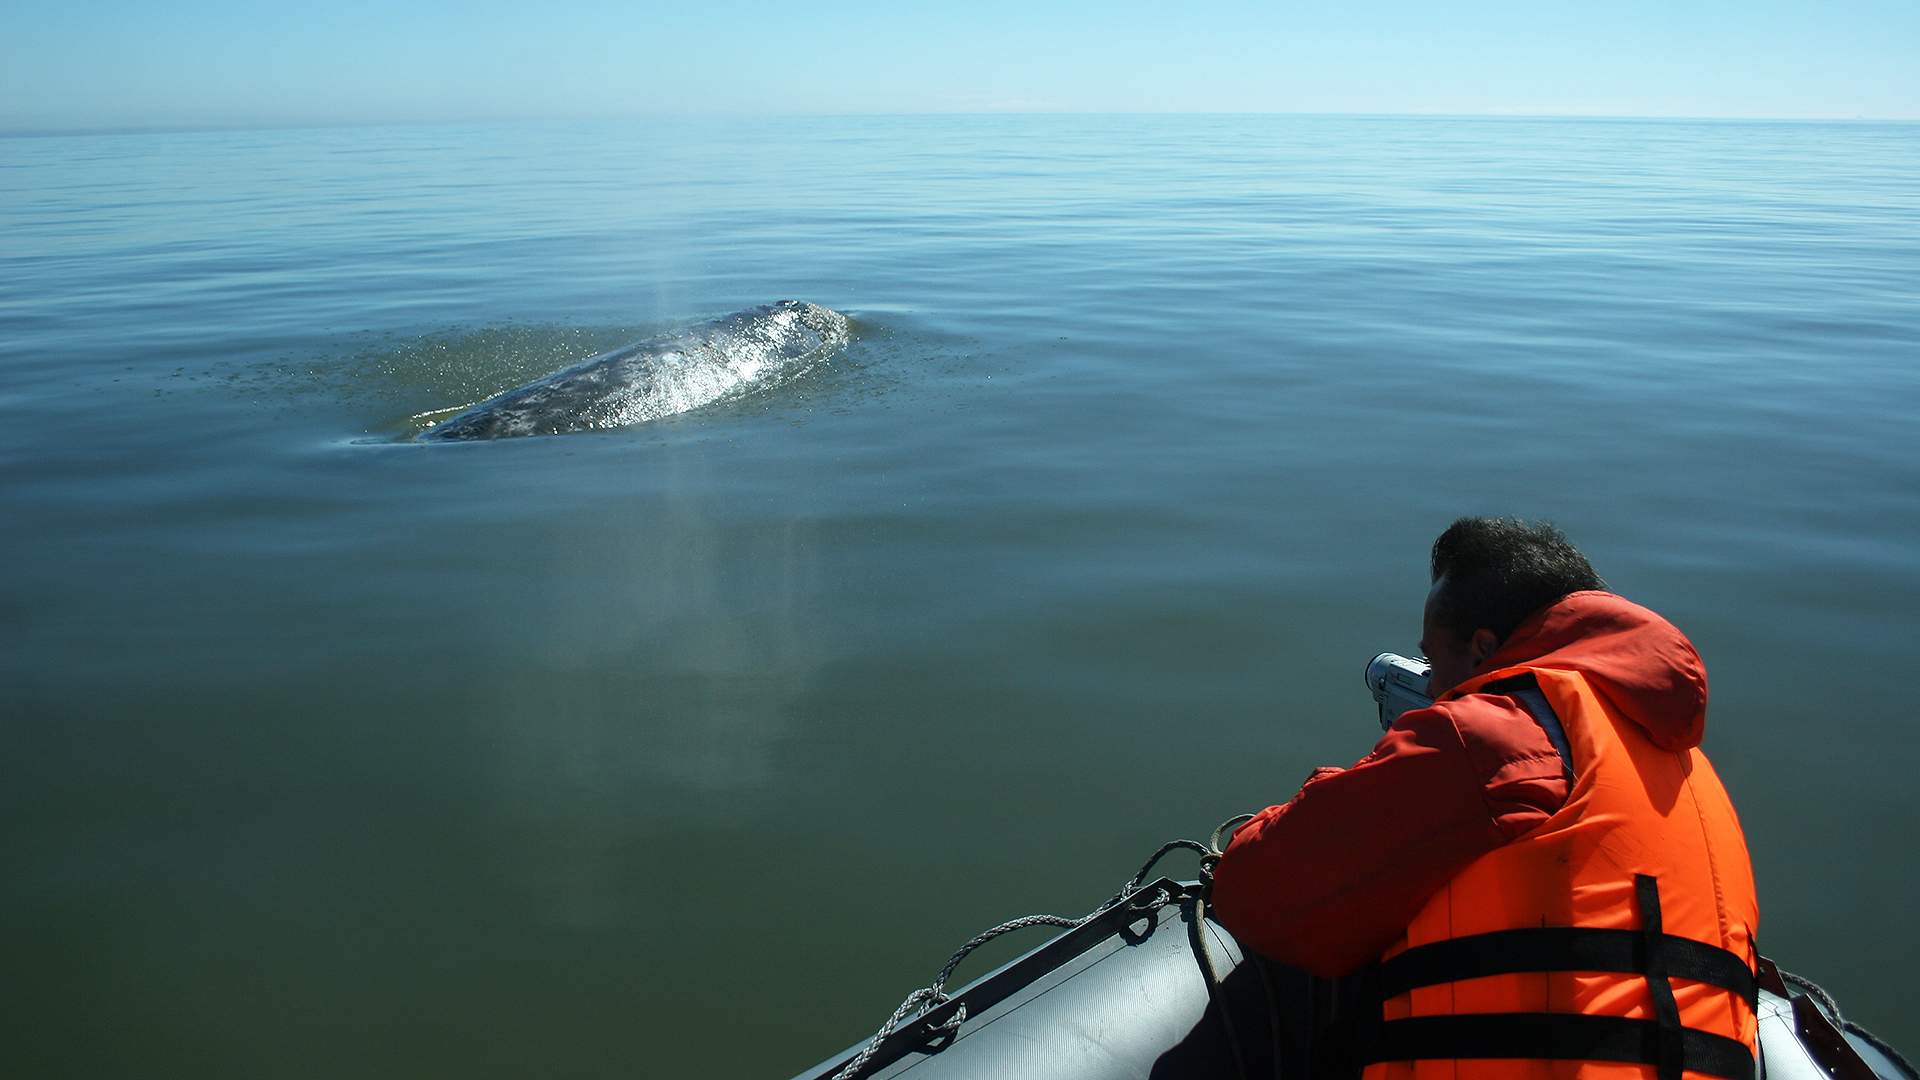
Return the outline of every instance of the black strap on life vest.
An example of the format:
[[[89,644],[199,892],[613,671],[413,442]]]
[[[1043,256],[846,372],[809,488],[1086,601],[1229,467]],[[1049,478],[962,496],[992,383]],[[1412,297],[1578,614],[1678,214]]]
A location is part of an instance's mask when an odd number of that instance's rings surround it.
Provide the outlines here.
[[[1407,950],[1380,966],[1380,997],[1392,997],[1415,988],[1491,975],[1552,972],[1648,973],[1649,942],[1645,931],[1553,927],[1509,930],[1447,940]],[[1667,976],[1715,985],[1734,993],[1752,1006],[1758,993],[1754,975],[1738,955],[1692,939],[1663,934],[1655,945],[1665,961]]]
[[[1706,943],[1663,933],[1657,880],[1649,875],[1635,875],[1641,930],[1613,930],[1573,927],[1522,928],[1446,940],[1409,949],[1382,964],[1375,973],[1378,1001],[1418,988],[1492,975],[1557,972],[1604,972],[1642,975],[1648,982],[1654,1006],[1654,1020],[1553,1013],[1463,1014],[1384,1020],[1367,1035],[1366,1058],[1371,1062],[1429,1059],[1575,1059],[1654,1065],[1660,1080],[1680,1080],[1683,1070],[1735,1080],[1751,1080],[1756,1070],[1751,1049],[1739,1040],[1682,1026],[1671,982],[1674,977],[1712,985],[1733,993],[1753,1007],[1759,987],[1744,958]]]
[[[1572,1059],[1660,1066],[1663,1049],[1657,1022],[1607,1016],[1531,1014],[1471,1014],[1403,1019],[1383,1023],[1367,1056],[1369,1063],[1418,1060],[1499,1059]],[[1757,1071],[1750,1048],[1738,1040],[1695,1029],[1682,1028],[1681,1049],[1685,1069],[1726,1080],[1753,1080]]]
[[[1522,704],[1543,730],[1562,759],[1564,776],[1571,782],[1575,777],[1573,757],[1564,726],[1539,687],[1536,677],[1529,672],[1488,683],[1474,691],[1480,693],[1511,696]]]
[[[1642,925],[1643,950],[1646,963],[1645,974],[1654,1005],[1658,1037],[1658,1080],[1681,1080],[1685,1064],[1684,1031],[1671,981],[1657,881],[1652,875],[1635,874],[1635,889]]]

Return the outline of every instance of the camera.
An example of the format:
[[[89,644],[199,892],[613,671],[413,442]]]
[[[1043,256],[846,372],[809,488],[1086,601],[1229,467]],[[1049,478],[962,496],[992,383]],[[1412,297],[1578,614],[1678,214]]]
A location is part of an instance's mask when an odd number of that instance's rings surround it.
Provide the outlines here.
[[[1426,661],[1383,652],[1372,659],[1366,667],[1365,681],[1379,708],[1379,720],[1383,730],[1388,730],[1403,712],[1432,705],[1432,698],[1426,693],[1431,666]]]

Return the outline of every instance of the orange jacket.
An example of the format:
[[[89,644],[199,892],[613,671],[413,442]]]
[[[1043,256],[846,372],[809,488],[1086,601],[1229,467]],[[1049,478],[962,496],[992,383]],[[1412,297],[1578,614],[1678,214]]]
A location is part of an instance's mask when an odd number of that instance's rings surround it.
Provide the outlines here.
[[[1354,770],[1320,772],[1287,806],[1271,808],[1238,832],[1216,874],[1215,911],[1245,944],[1277,959],[1331,975],[1357,967],[1361,947],[1387,953],[1386,1051],[1425,1061],[1375,1065],[1374,1075],[1450,1075],[1480,1020],[1458,1023],[1453,1013],[1590,1014],[1621,1038],[1673,1045],[1666,1035],[1633,1024],[1669,1018],[1681,1044],[1714,1048],[1724,1066],[1729,1044],[1752,1046],[1752,1015],[1739,984],[1731,991],[1672,972],[1673,1012],[1644,972],[1459,976],[1462,948],[1484,962],[1489,949],[1449,943],[1470,935],[1550,926],[1574,929],[1575,946],[1618,947],[1621,933],[1642,932],[1650,876],[1667,937],[1685,938],[1683,971],[1705,955],[1722,982],[1741,982],[1728,968],[1750,968],[1756,913],[1749,864],[1732,807],[1697,746],[1704,726],[1706,676],[1689,642],[1659,616],[1608,593],[1577,593],[1538,613],[1514,633],[1476,678],[1431,708],[1407,714]],[[1652,1065],[1549,1065],[1531,1060],[1475,1063],[1470,1076],[1655,1075]],[[1560,753],[1506,680],[1529,675],[1570,739],[1576,782],[1567,798]],[[1507,1023],[1498,1052],[1511,1053],[1526,1041]],[[1321,863],[1354,868],[1355,881],[1339,881]],[[1409,969],[1425,978],[1453,973],[1450,982],[1408,984]],[[1566,1033],[1563,1018],[1533,1032]],[[1588,1059],[1621,1052],[1594,1045]],[[1567,1049],[1566,1040],[1546,1040],[1554,1054]]]
[[[1753,1005],[1757,903],[1744,837],[1725,790],[1698,747],[1664,748],[1581,672],[1534,663],[1489,670],[1448,695],[1503,692],[1519,696],[1548,725],[1562,725],[1575,778],[1566,804],[1537,829],[1467,866],[1425,904],[1379,969],[1383,1026],[1370,1037],[1375,1058],[1367,1078],[1528,1080],[1698,1076],[1752,1077],[1756,1024]]]

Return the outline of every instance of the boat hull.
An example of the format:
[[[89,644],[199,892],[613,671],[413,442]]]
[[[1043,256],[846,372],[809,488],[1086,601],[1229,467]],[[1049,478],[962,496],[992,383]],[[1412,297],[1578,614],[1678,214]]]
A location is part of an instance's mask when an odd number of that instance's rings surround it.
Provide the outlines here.
[[[1208,917],[1196,886],[1164,880],[961,989],[946,1002],[885,1038],[854,1075],[861,1078],[1111,1080],[1126,1077],[1308,1077],[1340,1074],[1339,1040],[1329,1035],[1353,1000],[1352,989],[1248,956],[1228,932]],[[1759,1008],[1762,1067],[1756,1074],[1771,1080],[1831,1080],[1836,1077],[1920,1080],[1812,998],[1788,989],[1770,963],[1763,962]],[[869,1045],[863,1041],[798,1074],[793,1080],[832,1080]],[[951,1034],[938,1031],[964,1006],[964,1020]],[[1156,888],[1170,894],[1151,907]]]

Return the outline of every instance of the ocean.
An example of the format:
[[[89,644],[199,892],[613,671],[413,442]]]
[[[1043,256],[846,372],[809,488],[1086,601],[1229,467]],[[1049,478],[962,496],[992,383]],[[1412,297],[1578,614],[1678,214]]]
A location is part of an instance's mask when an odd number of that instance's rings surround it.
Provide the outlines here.
[[[1287,798],[1312,766],[1362,757],[1378,732],[1360,672],[1377,651],[1415,651],[1430,541],[1457,515],[1508,513],[1559,522],[1613,586],[1687,630],[1711,671],[1707,748],[1740,808],[1760,883],[1763,951],[1831,989],[1852,1017],[1914,1053],[1920,1024],[1905,1008],[1920,806],[1906,699],[1920,612],[1920,125],[1420,117],[1153,115],[716,118],[0,138],[0,845],[0,1038],[14,1076],[786,1076],[865,1036],[974,930],[1029,911],[1083,912],[1108,895],[1159,842]],[[853,319],[852,342],[815,369],[636,427],[458,445],[411,442],[424,420],[620,344],[783,297],[828,305]]]

